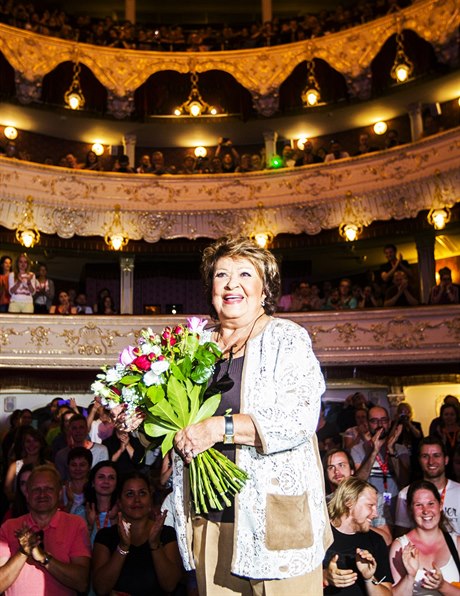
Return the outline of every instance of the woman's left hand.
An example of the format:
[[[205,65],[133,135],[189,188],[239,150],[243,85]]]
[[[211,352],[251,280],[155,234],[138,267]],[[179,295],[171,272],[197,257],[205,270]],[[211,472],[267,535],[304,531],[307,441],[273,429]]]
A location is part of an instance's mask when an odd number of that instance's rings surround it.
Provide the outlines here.
[[[152,524],[150,530],[148,541],[151,549],[157,549],[160,545],[160,541],[161,533],[163,528],[167,513],[166,509],[163,513],[154,513],[152,517]]]
[[[222,440],[224,433],[224,426],[223,417],[217,416],[203,421],[199,423],[188,426],[176,433],[174,440],[174,447],[183,460],[188,464],[200,453],[205,451],[211,447],[217,442]]]
[[[432,590],[439,590],[444,580],[442,573],[437,566],[433,562],[433,569],[429,570],[425,569],[424,577],[422,581],[422,585],[425,589]]]

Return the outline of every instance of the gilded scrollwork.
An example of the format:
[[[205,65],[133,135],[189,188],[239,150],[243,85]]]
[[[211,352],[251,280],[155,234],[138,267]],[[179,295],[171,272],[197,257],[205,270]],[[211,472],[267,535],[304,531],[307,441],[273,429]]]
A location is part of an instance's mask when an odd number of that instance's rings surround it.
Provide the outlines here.
[[[357,333],[358,325],[347,322],[341,325],[336,325],[337,333],[338,331],[340,341],[348,345],[351,343],[356,341],[357,337]]]
[[[455,339],[460,341],[460,318],[453,318],[455,319],[445,321],[445,324],[448,330],[449,335],[454,337]]]
[[[114,343],[114,338],[119,337],[123,337],[123,334],[115,330],[105,329],[100,327],[93,323],[89,323],[86,325],[76,329],[64,329],[61,334],[64,339],[66,344],[72,353],[77,353],[81,356],[99,356],[103,354],[108,354]]]
[[[419,348],[425,338],[424,333],[425,329],[424,325],[404,317],[397,317],[383,324],[380,323],[370,326],[375,341],[383,347],[391,348],[397,350],[401,350],[415,348]]]
[[[18,333],[15,329],[11,328],[4,327],[0,327],[0,349],[2,345],[3,346],[7,346],[10,342],[10,336],[14,335],[18,335]]]
[[[33,344],[35,344],[38,348],[42,348],[45,345],[49,345],[49,339],[50,329],[46,327],[42,326],[38,326],[33,328],[29,328],[30,337]]]

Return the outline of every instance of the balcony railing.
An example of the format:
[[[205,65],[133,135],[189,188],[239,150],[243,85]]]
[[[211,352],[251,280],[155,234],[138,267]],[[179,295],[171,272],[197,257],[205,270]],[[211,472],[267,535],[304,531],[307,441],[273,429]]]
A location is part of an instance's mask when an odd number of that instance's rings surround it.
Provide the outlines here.
[[[329,366],[453,363],[460,363],[460,305],[447,307],[424,307],[384,309],[373,309],[343,312],[290,313],[284,316],[293,320],[307,329],[312,339],[314,350],[322,365]],[[105,364],[115,363],[122,348],[135,342],[142,328],[149,327],[158,331],[168,324],[184,321],[184,316],[153,317],[125,316],[95,316],[24,315],[16,316],[1,314],[0,319],[0,367],[25,368],[60,369],[96,369]]]

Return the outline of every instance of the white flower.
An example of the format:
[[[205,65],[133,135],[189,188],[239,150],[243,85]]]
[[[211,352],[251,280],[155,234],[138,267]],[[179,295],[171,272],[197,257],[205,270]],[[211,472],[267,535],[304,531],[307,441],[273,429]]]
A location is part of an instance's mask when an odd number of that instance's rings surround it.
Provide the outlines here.
[[[117,366],[113,368],[108,370],[106,374],[106,379],[107,383],[112,384],[117,383],[123,377],[124,369],[123,365],[117,365]]]
[[[98,395],[102,393],[105,388],[105,384],[100,381],[94,381],[91,386],[91,390],[94,394]]]
[[[143,380],[146,386],[157,385],[162,384],[163,380],[161,376],[170,366],[168,360],[158,360],[152,363],[151,370],[145,373],[143,377]]]
[[[187,327],[189,331],[196,333],[200,333],[203,331],[207,324],[208,320],[206,319],[202,319],[198,317],[191,317],[187,318]]]

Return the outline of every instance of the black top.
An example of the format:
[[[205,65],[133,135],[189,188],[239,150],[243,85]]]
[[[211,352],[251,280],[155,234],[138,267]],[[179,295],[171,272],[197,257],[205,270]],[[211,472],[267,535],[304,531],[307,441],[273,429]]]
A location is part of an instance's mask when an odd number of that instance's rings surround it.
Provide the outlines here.
[[[137,438],[131,435],[130,436],[130,444],[134,451],[133,453],[133,457],[131,458],[127,450],[125,449],[116,462],[117,468],[120,475],[126,473],[139,469],[141,467],[141,463],[145,454],[145,449]],[[107,447],[110,459],[112,459],[113,455],[120,449],[121,442],[114,431],[112,435],[102,441],[102,444]]]
[[[154,566],[151,551],[147,540],[145,543],[139,546],[130,545],[129,554],[125,557],[123,567],[113,590],[126,593],[132,596],[166,596],[167,593],[163,591],[159,585]],[[115,551],[119,543],[118,527],[115,525],[108,528],[104,528],[98,531],[96,535],[95,542],[103,545],[107,547],[111,554]],[[164,526],[161,533],[161,541],[163,545],[177,540],[175,530],[169,526]]]
[[[384,540],[380,535],[371,530],[368,532],[359,532],[351,535],[343,533],[332,526],[334,541],[327,551],[323,563],[323,568],[327,568],[330,560],[336,554],[340,554],[337,562],[338,568],[357,570],[355,559],[357,548],[368,550],[374,557],[377,563],[377,567],[374,577],[379,581],[393,583],[389,561],[389,552]],[[358,571],[358,579],[352,586],[344,588],[339,588],[332,586],[328,586],[324,591],[324,595],[334,595],[339,594],[345,596],[365,596],[367,593],[364,581],[362,576]]]

